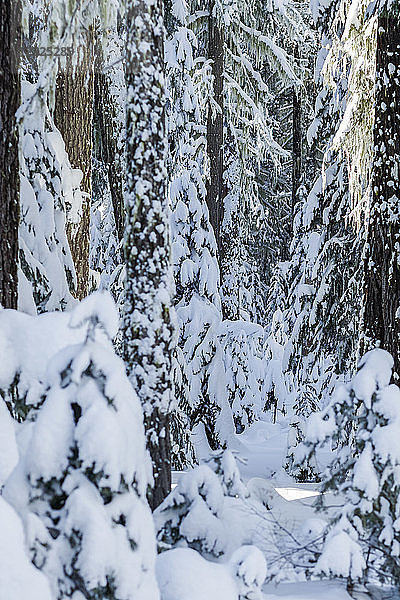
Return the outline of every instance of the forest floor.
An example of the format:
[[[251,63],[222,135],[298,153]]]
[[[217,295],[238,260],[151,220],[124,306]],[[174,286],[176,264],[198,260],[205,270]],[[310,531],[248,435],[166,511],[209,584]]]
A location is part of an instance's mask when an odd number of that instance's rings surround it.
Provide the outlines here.
[[[324,502],[328,507],[327,512],[317,512],[315,505],[316,498],[320,493],[318,483],[298,483],[281,467],[287,451],[288,428],[284,425],[259,421],[240,435],[236,435],[231,441],[230,449],[235,453],[242,478],[252,495],[268,509],[261,514],[254,506],[246,515],[233,507],[231,516],[233,536],[236,540],[245,539],[251,529],[252,538],[263,551],[267,559],[267,563],[275,572],[274,583],[266,583],[263,589],[264,600],[400,600],[400,592],[379,586],[356,590],[349,594],[343,581],[325,580],[306,581],[297,564],[304,560],[304,555],[296,549],[317,538],[330,513],[340,502],[340,498],[329,495]],[[205,457],[209,451],[203,431],[199,429],[194,440],[199,457]],[[329,462],[329,453],[319,455],[320,466]],[[174,473],[173,481],[179,477],[180,473]]]
[[[400,593],[392,588],[371,587],[368,591],[362,590],[355,590],[349,595],[345,588],[344,584],[333,581],[311,581],[307,582],[299,582],[275,585],[267,584],[264,588],[264,600],[400,600]]]

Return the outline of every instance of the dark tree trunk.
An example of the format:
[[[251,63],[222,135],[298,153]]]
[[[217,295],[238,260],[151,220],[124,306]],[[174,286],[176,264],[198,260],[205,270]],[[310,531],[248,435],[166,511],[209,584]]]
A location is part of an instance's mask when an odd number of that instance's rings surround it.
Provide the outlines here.
[[[94,48],[93,29],[87,32],[87,44],[81,49],[82,55],[81,59],[74,71],[71,59],[68,59],[66,68],[60,71],[57,78],[54,121],[64,140],[69,159],[73,168],[80,169],[83,173],[81,188],[85,195],[80,222],[77,226],[71,224],[66,228],[77,275],[77,282],[76,297],[81,299],[88,295],[89,287],[89,251],[90,207],[92,191],[92,154],[94,79],[93,69],[94,63]]]
[[[0,4],[0,134],[0,230],[1,234],[0,245],[0,304],[5,308],[17,308],[18,292],[18,238],[19,216],[19,186],[18,134],[16,120],[16,112],[20,105],[20,89],[19,62],[21,43],[21,0],[3,0]]]
[[[220,265],[222,260],[221,227],[224,209],[223,204],[225,193],[223,176],[224,172],[224,83],[223,79],[224,67],[224,38],[223,31],[220,27],[214,14],[214,0],[210,0],[209,9],[210,15],[208,19],[208,58],[212,60],[212,71],[214,78],[214,101],[220,109],[210,106],[208,110],[207,131],[207,145],[210,167],[210,178],[207,188],[207,195],[206,199],[209,211],[210,221],[214,231],[219,253],[219,259]]]
[[[372,198],[370,212],[365,268],[366,281],[365,285],[364,318],[365,349],[378,345],[391,353],[395,362],[395,372],[400,376],[400,322],[398,313],[400,305],[400,215],[399,211],[400,193],[400,179],[399,175],[400,157],[400,49],[399,2],[395,2],[390,14],[386,11],[379,15],[378,22],[376,68],[376,94],[374,136],[374,157],[372,179]]]
[[[106,166],[112,201],[115,221],[118,238],[121,242],[123,237],[125,220],[123,192],[124,184],[124,163],[123,150],[119,145],[120,136],[118,114],[118,106],[112,91],[112,84],[109,74],[103,70],[103,57],[101,48],[97,48],[96,59],[94,101],[96,141],[98,156]]]
[[[163,0],[156,0],[153,5],[143,0],[129,0],[126,12],[127,42],[126,76],[127,90],[126,152],[127,174],[125,202],[126,218],[124,237],[124,255],[126,270],[123,329],[124,337],[124,356],[129,374],[143,406],[147,441],[153,465],[154,485],[148,496],[151,508],[156,508],[171,491],[171,456],[169,426],[169,414],[172,396],[172,370],[171,359],[175,341],[171,319],[171,300],[170,279],[172,275],[170,244],[166,162],[166,138],[164,70]]]
[[[301,183],[302,167],[302,123],[301,100],[301,92],[299,88],[295,87],[292,92],[293,113],[292,114],[292,133],[293,137],[292,144],[292,190],[291,213],[291,223],[293,223],[295,206],[297,201],[297,194]]]

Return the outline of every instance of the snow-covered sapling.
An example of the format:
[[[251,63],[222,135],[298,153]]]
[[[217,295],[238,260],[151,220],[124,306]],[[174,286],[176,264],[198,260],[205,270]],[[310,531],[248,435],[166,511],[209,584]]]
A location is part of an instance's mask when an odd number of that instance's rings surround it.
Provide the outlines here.
[[[196,550],[207,558],[218,558],[224,555],[229,549],[229,533],[227,524],[224,519],[224,513],[227,497],[245,499],[249,494],[241,479],[234,457],[230,451],[216,452],[209,462],[184,473],[181,477],[176,487],[155,512],[155,520],[158,542],[161,550],[170,549],[177,546],[187,546]]]
[[[226,549],[227,541],[226,531],[221,520],[224,498],[223,491],[218,476],[206,465],[202,465],[183,474],[174,489],[155,512],[155,523],[160,550],[166,550],[178,546],[186,546],[194,549],[204,556],[217,558],[223,555]]]
[[[50,361],[47,378],[48,386],[44,402],[34,424],[25,462],[25,474],[29,492],[29,508],[45,525],[51,537],[44,552],[44,560],[39,565],[49,576],[56,599],[69,598],[79,591],[87,599],[155,600],[159,597],[154,576],[155,547],[153,526],[145,492],[151,479],[151,468],[145,446],[142,411],[137,397],[126,375],[122,361],[115,354],[109,339],[115,336],[118,325],[118,317],[111,295],[96,293],[80,303],[71,314],[70,327],[88,326],[84,343],[66,347]],[[38,544],[33,543],[33,557],[39,557]]]
[[[336,451],[328,468],[323,491],[332,491],[344,500],[331,521],[323,551],[316,565],[317,572],[335,576],[347,577],[351,582],[360,579],[370,571],[374,571],[382,578],[390,578],[400,584],[400,453],[398,441],[400,436],[400,391],[397,385],[390,384],[394,360],[389,353],[379,348],[366,353],[359,363],[359,370],[349,385],[338,388],[330,405],[323,411],[310,417],[306,438],[306,454],[314,456],[317,449],[327,443],[332,443]]]

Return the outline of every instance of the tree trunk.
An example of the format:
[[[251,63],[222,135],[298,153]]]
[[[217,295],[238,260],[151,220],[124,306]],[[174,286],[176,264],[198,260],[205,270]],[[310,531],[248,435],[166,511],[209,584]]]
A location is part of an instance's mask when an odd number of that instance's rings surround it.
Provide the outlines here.
[[[112,84],[109,73],[103,71],[104,63],[101,48],[96,52],[97,65],[95,71],[94,105],[95,115],[96,143],[99,157],[106,166],[112,201],[115,221],[118,238],[121,242],[123,237],[125,220],[123,192],[125,172],[123,150],[120,146],[120,123],[118,119],[118,105],[112,90]]]
[[[400,268],[399,264],[400,252],[400,217],[399,213],[400,191],[399,166],[400,162],[400,51],[399,2],[395,2],[389,14],[386,10],[378,16],[376,68],[376,94],[374,136],[374,157],[372,177],[372,198],[370,211],[365,270],[364,328],[366,348],[378,345],[391,353],[394,359],[395,372],[400,376],[400,324],[398,312],[400,305]]]
[[[79,225],[69,224],[67,228],[67,232],[76,271],[77,279],[76,297],[82,300],[89,292],[89,264],[90,208],[92,189],[91,181],[92,169],[93,104],[94,96],[94,46],[93,29],[87,33],[87,42],[85,46],[80,48],[81,59],[74,69],[70,58],[67,59],[67,65],[65,69],[60,71],[57,78],[54,118],[56,126],[62,135],[72,167],[82,170],[83,176],[81,188],[85,195]]]
[[[294,87],[292,93],[293,112],[292,115],[292,133],[293,137],[292,144],[292,189],[291,212],[291,222],[293,225],[295,207],[297,200],[297,194],[301,183],[302,167],[302,125],[301,102],[301,92],[299,88]]]
[[[224,177],[224,98],[223,94],[224,86],[223,76],[224,70],[224,36],[214,13],[215,0],[210,0],[209,9],[210,14],[208,18],[208,58],[212,60],[212,71],[214,78],[214,86],[213,90],[214,100],[219,109],[210,105],[208,109],[207,130],[207,148],[210,166],[210,178],[207,188],[207,194],[206,199],[210,217],[210,222],[213,228],[219,253],[219,259],[220,265],[222,260],[221,227],[224,207],[223,202],[225,194]]]
[[[19,64],[21,44],[21,0],[3,0],[0,4],[0,42],[1,46],[0,55],[0,131],[1,138],[0,151],[0,230],[1,234],[0,247],[0,304],[5,308],[17,309],[18,293],[18,239],[19,217],[19,187],[18,133],[16,119],[16,112],[20,105],[21,98],[20,89]]]
[[[129,0],[126,11],[127,45],[126,71],[127,97],[126,147],[127,173],[125,204],[126,220],[124,239],[124,254],[126,273],[123,330],[124,334],[124,356],[129,375],[138,394],[144,410],[147,441],[153,464],[154,487],[149,493],[149,503],[154,510],[171,490],[171,457],[169,427],[169,416],[172,394],[172,368],[171,361],[175,340],[171,316],[171,291],[172,269],[170,245],[166,160],[165,82],[164,71],[163,0],[157,0],[152,4],[142,0]]]

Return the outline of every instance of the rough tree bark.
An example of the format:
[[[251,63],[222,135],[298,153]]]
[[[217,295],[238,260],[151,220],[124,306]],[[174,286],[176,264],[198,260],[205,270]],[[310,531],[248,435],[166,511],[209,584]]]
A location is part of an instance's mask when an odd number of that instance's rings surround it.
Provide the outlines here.
[[[68,224],[67,233],[75,266],[77,278],[77,287],[75,294],[79,300],[88,295],[89,287],[89,246],[90,206],[92,191],[91,177],[92,173],[93,102],[94,98],[94,34],[92,29],[86,33],[87,43],[80,48],[81,59],[74,69],[71,58],[68,58],[66,68],[60,71],[57,78],[54,117],[55,125],[61,132],[72,167],[80,169],[83,173],[81,188],[85,195],[82,210],[82,215],[78,225]]]
[[[118,108],[115,97],[112,91],[112,84],[109,74],[103,70],[104,64],[102,49],[98,47],[96,54],[96,60],[94,94],[94,113],[97,149],[100,158],[106,166],[112,201],[115,221],[118,238],[121,242],[123,237],[125,220],[123,192],[124,184],[124,164],[123,149],[119,146],[120,128],[117,114]]]
[[[391,353],[395,363],[395,372],[400,375],[400,317],[399,313],[400,301],[400,216],[399,212],[400,192],[399,166],[400,162],[400,57],[400,3],[395,0],[390,10],[384,9],[378,17],[378,23],[376,65],[376,91],[374,137],[374,156],[372,178],[372,198],[370,210],[365,271],[364,326],[365,348],[378,345]]]
[[[212,60],[212,71],[214,78],[214,87],[213,91],[214,101],[218,108],[210,105],[208,109],[207,130],[207,148],[210,166],[210,178],[208,183],[206,200],[208,206],[211,224],[213,228],[219,253],[219,261],[221,265],[223,249],[221,242],[221,225],[223,217],[225,189],[223,176],[224,172],[224,85],[223,77],[224,69],[224,36],[221,28],[214,13],[215,0],[210,0],[209,6],[208,29],[208,58]]]
[[[298,87],[294,87],[292,91],[292,102],[293,106],[292,121],[292,133],[293,137],[292,142],[292,188],[291,211],[292,215],[291,222],[292,224],[294,220],[294,216],[295,206],[297,202],[297,193],[301,183],[302,167],[302,122],[301,99],[301,91]]]
[[[16,119],[16,112],[20,104],[20,91],[19,60],[21,44],[21,0],[3,0],[0,4],[0,130],[0,230],[1,234],[0,247],[0,304],[5,308],[17,308],[18,292],[18,238],[19,216],[19,185],[18,135]]]
[[[124,341],[124,356],[129,375],[139,396],[144,410],[147,441],[153,464],[154,486],[149,493],[149,503],[154,510],[171,490],[171,458],[169,426],[169,416],[172,394],[172,377],[171,358],[175,342],[174,330],[171,320],[171,292],[172,270],[169,229],[166,161],[166,131],[165,108],[163,0],[129,0],[126,9],[127,44],[126,67],[127,99],[126,145],[127,173],[125,204],[126,220],[124,239],[124,254],[126,274],[123,327]]]

